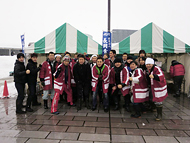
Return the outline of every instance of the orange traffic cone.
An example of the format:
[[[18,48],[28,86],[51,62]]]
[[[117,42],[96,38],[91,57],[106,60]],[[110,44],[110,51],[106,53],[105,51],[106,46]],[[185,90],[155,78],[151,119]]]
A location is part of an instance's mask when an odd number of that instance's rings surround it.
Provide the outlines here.
[[[8,95],[9,95],[8,90],[7,83],[5,79],[4,85],[3,96],[3,98],[9,98]]]

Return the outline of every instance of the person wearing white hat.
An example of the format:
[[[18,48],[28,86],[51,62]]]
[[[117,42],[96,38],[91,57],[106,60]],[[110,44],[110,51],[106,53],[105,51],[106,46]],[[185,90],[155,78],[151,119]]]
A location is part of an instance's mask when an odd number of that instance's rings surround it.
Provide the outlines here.
[[[57,67],[61,64],[61,60],[62,56],[60,54],[56,54],[55,57],[54,67],[53,65],[54,69],[54,73],[56,71]]]
[[[151,101],[155,103],[157,111],[157,113],[156,120],[159,121],[162,119],[162,109],[163,105],[162,103],[164,99],[168,96],[167,90],[167,86],[166,82],[165,77],[160,67],[154,65],[154,60],[151,58],[147,58],[145,62],[146,68],[147,68],[147,72],[146,75],[149,86],[150,95],[149,96]]]
[[[56,115],[60,113],[57,111],[59,96],[64,92],[62,91],[66,92],[67,96],[67,103],[71,106],[75,106],[75,104],[73,104],[72,94],[71,83],[71,75],[72,77],[71,69],[69,65],[70,57],[68,56],[64,56],[63,59],[63,63],[59,65],[55,73],[54,74],[55,79],[54,82],[54,87],[55,93],[52,103],[51,109],[51,113]]]
[[[90,59],[92,62],[91,64],[90,62],[90,64],[91,70],[93,66],[96,65],[97,59],[97,55],[95,54],[93,55],[92,55]]]

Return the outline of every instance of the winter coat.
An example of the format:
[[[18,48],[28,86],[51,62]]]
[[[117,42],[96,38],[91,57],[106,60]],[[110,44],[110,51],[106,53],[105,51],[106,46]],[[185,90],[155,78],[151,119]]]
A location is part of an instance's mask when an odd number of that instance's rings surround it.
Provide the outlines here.
[[[121,83],[125,84],[125,85],[121,90],[121,92],[123,95],[124,96],[129,93],[130,86],[129,85],[129,72],[127,68],[128,67],[124,67],[121,71],[120,73],[120,77]],[[115,72],[113,67],[110,72],[110,84],[114,85],[115,86],[116,85],[115,76]],[[113,90],[112,93],[114,92]]]
[[[162,102],[168,95],[167,90],[167,86],[166,82],[165,77],[160,67],[156,66],[153,66],[153,67],[148,75],[147,74],[148,80],[150,80],[150,84],[151,90],[153,97],[153,102]],[[153,75],[154,77],[154,79],[150,79],[149,76],[149,75]],[[156,80],[156,78],[157,76],[158,80]]]
[[[106,64],[110,69],[110,60],[108,58],[104,60],[104,64]]]
[[[185,70],[184,66],[180,63],[178,63],[177,61],[173,63],[170,67],[170,76],[172,77],[176,76],[180,76],[185,75]]]
[[[71,83],[74,88],[76,85],[75,81],[74,80],[73,72],[73,68],[75,64],[76,63],[74,59],[71,59],[69,64],[71,68],[71,72],[72,74],[71,79]]]
[[[53,89],[53,79],[54,81],[53,76],[53,70],[54,70],[52,66],[50,64],[48,60],[47,60],[43,62],[42,65],[39,75],[39,77],[41,80],[42,78],[45,84],[45,87],[44,85],[43,90],[48,90]]]
[[[21,61],[16,60],[14,68],[14,82],[17,83],[22,83],[22,84],[26,83],[27,79],[26,81],[26,71],[25,67],[24,62],[19,62]]]
[[[100,72],[99,68],[96,66],[96,65],[92,67],[92,84],[91,82],[92,86],[92,91],[96,91],[97,86],[99,81],[98,78],[101,74],[102,76],[102,85],[103,93],[107,93],[108,92],[109,82],[109,69],[107,65],[103,64],[103,66]]]
[[[143,69],[137,68],[135,70],[131,72],[131,76],[133,79],[131,85],[131,87],[133,95],[133,99],[134,103],[139,103],[144,102],[149,100],[149,91],[147,81],[145,76],[142,70]]]
[[[81,65],[77,62],[74,66],[73,69],[74,81],[75,79],[76,84],[82,84],[80,83],[90,84],[91,80],[91,70],[89,64],[85,62],[85,63]]]
[[[26,67],[27,70],[30,70],[30,74],[27,74],[27,82],[29,83],[33,83],[33,84],[37,82],[37,74],[39,70],[40,72],[40,67],[37,67],[37,62],[33,62],[31,58],[30,60],[29,58],[28,63]]]

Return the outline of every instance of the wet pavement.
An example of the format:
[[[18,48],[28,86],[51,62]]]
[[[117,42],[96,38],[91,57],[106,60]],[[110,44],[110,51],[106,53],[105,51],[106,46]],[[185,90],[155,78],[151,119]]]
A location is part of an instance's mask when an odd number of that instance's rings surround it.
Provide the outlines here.
[[[129,142],[140,143],[190,143],[190,99],[185,96],[185,95],[178,99],[174,98],[170,95],[164,102],[163,115],[163,121],[154,121],[156,112],[149,112],[145,114],[144,113],[140,119],[134,119],[130,118],[130,114],[123,109],[116,111],[111,110],[111,129],[110,131],[109,117],[109,113],[104,113],[103,108],[93,111],[87,110],[84,106],[81,111],[77,111],[75,107],[70,107],[63,103],[59,103],[59,107],[60,115],[53,115],[50,113],[50,109],[46,110],[42,106],[34,107],[35,112],[22,115],[15,115],[15,98],[5,99],[0,99],[0,142],[7,143],[107,143],[111,142],[116,143],[125,143]]]

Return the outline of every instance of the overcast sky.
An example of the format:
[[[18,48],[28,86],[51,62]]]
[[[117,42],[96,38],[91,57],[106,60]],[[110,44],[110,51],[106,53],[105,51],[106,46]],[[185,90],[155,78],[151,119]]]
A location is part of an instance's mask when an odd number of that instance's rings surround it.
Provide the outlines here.
[[[102,32],[107,29],[107,0],[0,0],[0,47],[21,47],[20,36],[25,33],[25,42],[27,46],[29,42],[35,42],[54,30],[66,22],[70,24],[82,32],[93,36],[93,39],[101,44],[102,42]],[[149,23],[154,22],[155,24],[181,40],[186,43],[190,45],[190,0],[111,0],[111,29],[131,29],[138,30]]]

